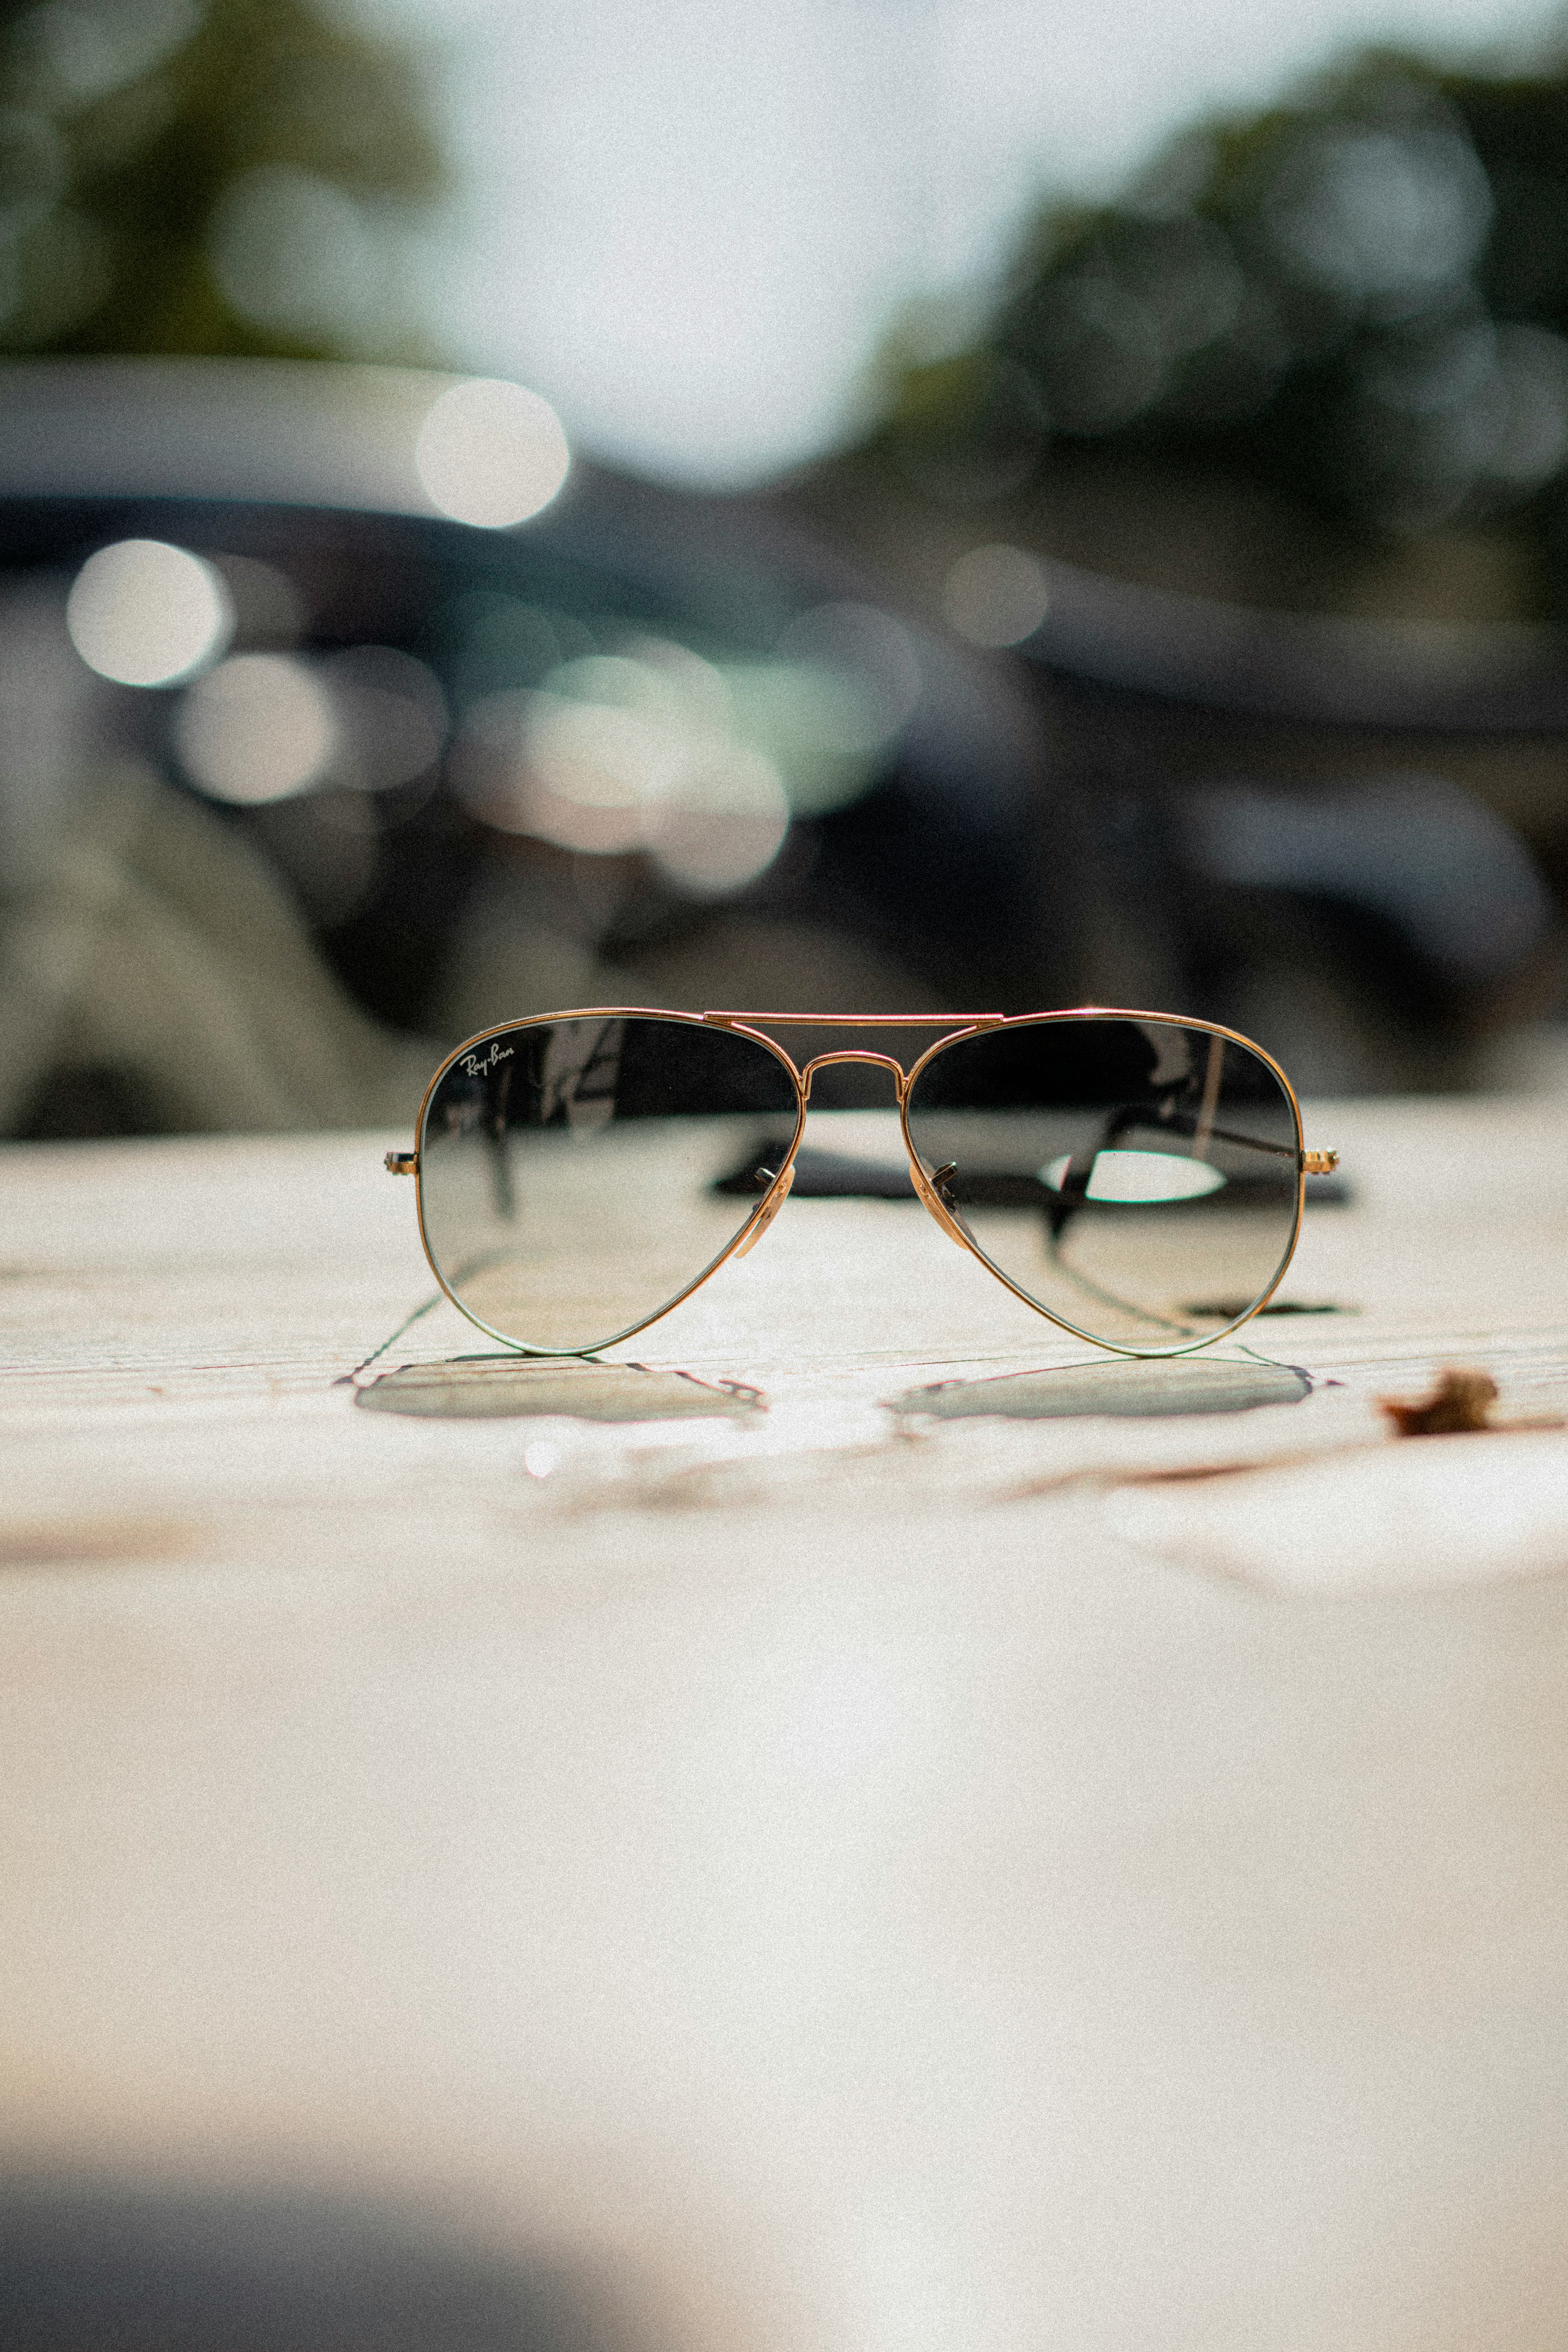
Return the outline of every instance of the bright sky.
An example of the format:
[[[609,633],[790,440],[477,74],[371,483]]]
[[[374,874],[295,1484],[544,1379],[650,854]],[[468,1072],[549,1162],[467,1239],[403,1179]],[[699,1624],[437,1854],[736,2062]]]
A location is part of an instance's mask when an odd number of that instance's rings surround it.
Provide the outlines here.
[[[451,134],[467,191],[429,262],[427,299],[434,324],[459,360],[527,381],[557,404],[574,438],[601,454],[679,480],[729,484],[757,478],[826,446],[862,414],[874,352],[910,304],[982,287],[996,273],[1020,221],[1045,193],[1109,191],[1177,125],[1207,110],[1256,104],[1347,45],[1390,38],[1458,56],[1527,50],[1561,15],[1534,0],[351,0],[362,16],[411,27],[437,42]]]

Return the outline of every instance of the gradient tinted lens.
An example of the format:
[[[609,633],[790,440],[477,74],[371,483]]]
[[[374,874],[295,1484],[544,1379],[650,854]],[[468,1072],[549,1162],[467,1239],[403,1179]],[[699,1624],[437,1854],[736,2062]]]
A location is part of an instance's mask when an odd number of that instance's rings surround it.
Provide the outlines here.
[[[1087,1337],[1139,1352],[1157,1353],[1200,1342],[1248,1312],[1276,1283],[1295,1244],[1300,1195],[1300,1131],[1292,1099],[1268,1064],[1241,1043],[1173,1022],[1094,1016],[1031,1022],[941,1048],[916,1078],[907,1105],[910,1139],[930,1175],[986,1260],[1037,1305]]]
[[[792,1073],[765,1045],[725,1031],[653,1016],[605,1014],[520,1025],[458,1053],[433,1087],[419,1136],[421,1210],[426,1245],[442,1281],[465,1311],[500,1338],[537,1351],[573,1352],[602,1345],[648,1321],[700,1278],[733,1242],[769,1181],[759,1176],[752,1197],[713,1190],[752,1150],[795,1130],[798,1103]]]

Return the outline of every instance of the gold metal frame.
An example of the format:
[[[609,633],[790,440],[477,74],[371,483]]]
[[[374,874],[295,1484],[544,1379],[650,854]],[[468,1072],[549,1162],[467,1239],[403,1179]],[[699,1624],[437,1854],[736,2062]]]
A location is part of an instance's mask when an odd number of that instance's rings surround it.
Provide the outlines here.
[[[853,1063],[885,1068],[893,1075],[913,1192],[945,1234],[1026,1305],[1063,1331],[1117,1355],[1141,1359],[1182,1356],[1214,1344],[1239,1328],[1268,1304],[1290,1264],[1299,1239],[1307,1174],[1327,1174],[1339,1165],[1337,1151],[1304,1148],[1300,1100],[1276,1059],[1240,1032],[1206,1020],[1123,1007],[1087,1005],[1027,1014],[890,1015],[814,1014],[712,1010],[700,1013],[644,1006],[579,1007],[504,1022],[465,1040],[442,1061],[426,1087],[416,1124],[416,1151],[385,1154],[387,1171],[419,1179],[417,1202],[421,1245],[441,1290],[474,1326],[521,1354],[552,1357],[590,1355],[635,1335],[674,1309],[730,1260],[752,1249],[777,1214],[793,1186],[796,1155],[803,1137],[814,1074],[822,1067]],[[982,1033],[1094,1019],[1155,1022],[1238,1044],[1276,1076],[1290,1107],[1296,1139],[1297,1191],[1289,1239],[1272,1283],[1246,1310],[1220,1329],[1171,1348],[1132,1348],[1110,1341],[1066,1320],[1030,1297],[988,1257],[937,1195],[909,1133],[909,1099],[915,1082],[929,1063],[950,1045]],[[741,1034],[769,1050],[791,1076],[796,1097],[796,1127],[773,1181],[725,1248],[682,1289],[626,1328],[579,1350],[532,1348],[488,1325],[452,1291],[434,1256],[426,1228],[421,1160],[426,1118],[436,1090],[453,1065],[490,1039],[522,1029],[576,1019],[651,1018]],[[769,1034],[765,1028],[942,1030],[909,1068],[894,1055],[858,1048],[824,1052],[801,1066]]]

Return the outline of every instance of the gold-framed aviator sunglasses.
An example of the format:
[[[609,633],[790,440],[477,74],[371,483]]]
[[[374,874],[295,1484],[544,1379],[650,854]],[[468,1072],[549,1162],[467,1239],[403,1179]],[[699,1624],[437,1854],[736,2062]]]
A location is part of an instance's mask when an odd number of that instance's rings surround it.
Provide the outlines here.
[[[416,1151],[387,1154],[393,1173],[417,1175],[421,1239],[441,1289],[480,1330],[525,1354],[583,1355],[631,1337],[760,1240],[790,1192],[912,1199],[1023,1302],[1069,1333],[1128,1356],[1178,1355],[1225,1336],[1265,1305],[1291,1260],[1309,1175],[1331,1171],[1338,1155],[1303,1150],[1300,1108],[1286,1076],[1264,1050],[1224,1026],[1164,1014],[1093,1007],[1014,1016],[829,1016],[609,1007],[570,1011],[491,1028],[458,1047],[434,1074],[419,1113]],[[830,1149],[801,1149],[815,1076],[848,1063],[873,1066],[891,1076],[897,1110],[816,1108],[813,1125]],[[910,1062],[857,1044],[796,1062],[770,1031],[943,1032]]]

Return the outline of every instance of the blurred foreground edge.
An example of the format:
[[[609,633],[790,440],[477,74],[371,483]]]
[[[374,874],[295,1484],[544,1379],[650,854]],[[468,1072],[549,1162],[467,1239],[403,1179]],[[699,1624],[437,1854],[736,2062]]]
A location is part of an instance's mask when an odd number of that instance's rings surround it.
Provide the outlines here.
[[[476,2250],[412,2214],[377,2211],[299,2194],[225,2194],[26,2179],[0,2185],[0,2338],[8,2352],[652,2352],[657,2339],[626,2318],[609,2283],[582,2263]]]

